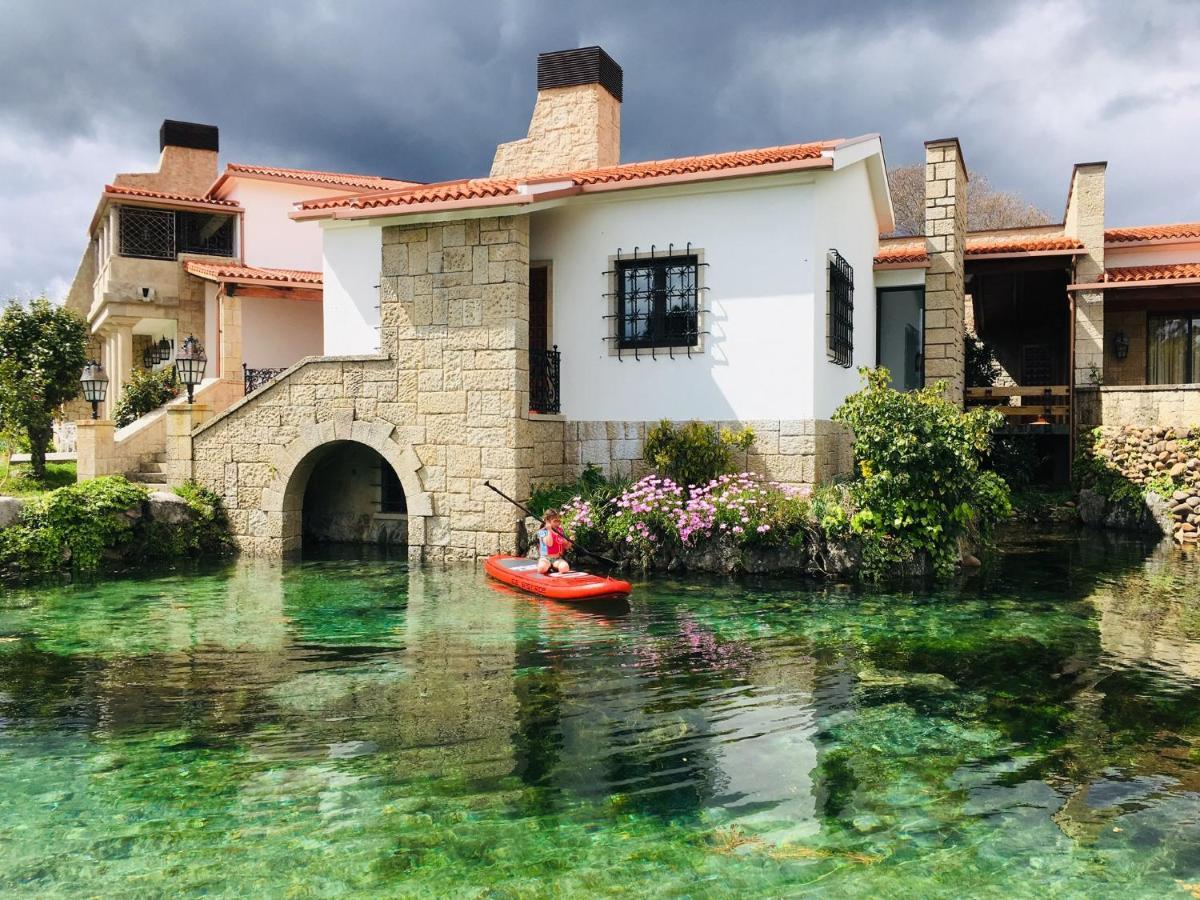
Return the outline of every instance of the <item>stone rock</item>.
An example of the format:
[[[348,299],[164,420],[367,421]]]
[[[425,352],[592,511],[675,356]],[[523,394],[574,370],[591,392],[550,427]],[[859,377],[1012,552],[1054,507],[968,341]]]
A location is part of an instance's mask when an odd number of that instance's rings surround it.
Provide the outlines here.
[[[12,497],[0,497],[0,529],[8,527],[16,523],[19,518],[24,506],[23,501],[18,498]]]
[[[1107,502],[1104,496],[1097,492],[1090,489],[1082,489],[1079,495],[1077,508],[1080,520],[1083,524],[1090,526],[1102,526],[1105,521]]]
[[[155,491],[150,494],[148,503],[150,517],[155,521],[170,525],[187,524],[195,519],[195,514],[183,498],[171,492]]]
[[[1172,478],[1181,476],[1186,470],[1186,465],[1182,462],[1177,462],[1170,468],[1169,473]]]

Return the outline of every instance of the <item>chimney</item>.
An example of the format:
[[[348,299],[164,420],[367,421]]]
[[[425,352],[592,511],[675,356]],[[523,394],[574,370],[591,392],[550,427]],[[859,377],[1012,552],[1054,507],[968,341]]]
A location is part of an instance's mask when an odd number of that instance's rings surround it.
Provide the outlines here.
[[[926,382],[942,381],[946,384],[945,397],[961,406],[964,400],[964,330],[965,308],[964,259],[967,207],[967,175],[960,145],[956,137],[926,142],[925,215],[925,238],[930,264],[926,274],[924,354]]]
[[[599,168],[618,164],[620,155],[620,111],[623,89],[623,70],[601,47],[592,47],[539,54],[537,65],[537,99],[526,138],[497,146],[491,172],[492,177],[516,177],[542,175],[574,170]]]
[[[203,196],[218,176],[219,129],[215,126],[166,119],[162,122],[159,135],[160,145],[160,157],[157,171],[152,173],[119,174],[113,181],[119,185],[194,196]]]

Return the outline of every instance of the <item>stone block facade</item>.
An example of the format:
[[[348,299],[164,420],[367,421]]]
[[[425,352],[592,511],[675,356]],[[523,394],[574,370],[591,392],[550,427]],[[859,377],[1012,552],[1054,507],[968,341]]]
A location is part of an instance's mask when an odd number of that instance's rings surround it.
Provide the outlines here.
[[[1076,390],[1077,420],[1081,427],[1116,426],[1192,428],[1200,425],[1200,386],[1160,385],[1080,387]]]
[[[377,449],[397,472],[409,503],[409,553],[426,560],[468,559],[515,548],[517,511],[483,486],[486,479],[513,497],[527,496],[535,466],[534,436],[546,429],[528,420],[528,217],[513,215],[437,224],[389,226],[381,233],[381,357],[308,359],[193,434],[194,478],[223,495],[235,534],[247,553],[273,555],[297,549],[307,454],[327,442],[354,440]]]
[[[947,398],[961,405],[964,397],[964,260],[967,206],[967,175],[960,145],[955,137],[926,143],[925,214],[925,243],[930,262],[926,275],[925,308],[925,376],[928,383],[945,382]]]
[[[1085,252],[1075,259],[1074,282],[1081,284],[1100,282],[1104,276],[1105,162],[1078,164],[1074,168],[1064,221],[1064,233],[1083,242]],[[1105,363],[1104,344],[1105,330],[1104,290],[1076,291],[1074,325],[1075,383],[1080,386],[1097,384],[1097,373],[1104,381]]]
[[[490,177],[528,177],[618,165],[620,153],[620,101],[599,84],[585,84],[539,90],[526,138],[497,146]]]
[[[826,420],[781,421],[777,420],[717,422],[718,427],[754,429],[756,439],[744,462],[748,469],[784,483],[811,486],[827,482],[853,470],[852,435],[843,425]],[[650,471],[643,449],[647,433],[659,423],[652,421],[564,421],[560,423],[538,423],[545,427],[536,440],[534,483],[543,483],[571,479],[589,465],[597,466],[608,475],[638,478]],[[559,433],[550,432],[548,425],[558,424]]]

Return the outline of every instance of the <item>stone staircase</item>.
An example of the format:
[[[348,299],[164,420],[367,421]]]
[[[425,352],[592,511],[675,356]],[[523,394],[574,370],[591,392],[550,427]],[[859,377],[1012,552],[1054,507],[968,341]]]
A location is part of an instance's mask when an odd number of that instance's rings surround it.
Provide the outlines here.
[[[158,451],[141,457],[137,470],[126,473],[126,478],[130,481],[143,484],[149,491],[166,491],[168,487],[168,478],[166,472],[166,451]]]

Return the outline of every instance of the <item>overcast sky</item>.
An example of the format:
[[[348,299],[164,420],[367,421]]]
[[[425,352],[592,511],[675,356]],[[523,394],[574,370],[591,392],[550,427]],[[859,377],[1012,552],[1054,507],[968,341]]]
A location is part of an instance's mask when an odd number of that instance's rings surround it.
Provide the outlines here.
[[[1200,221],[1200,2],[901,3],[896,0],[803,3],[515,0],[415,2],[364,0],[172,3],[0,0],[0,296],[63,295],[77,265],[100,188],[116,172],[151,170],[157,162],[157,128],[165,116],[219,125],[223,160],[370,173],[427,181],[487,174],[495,144],[524,136],[535,93],[536,53],[600,43],[625,69],[622,158],[631,161],[881,132],[890,166],[918,161],[924,139],[958,135],[969,166],[1060,218],[1072,163],[1108,159],[1108,224]]]

